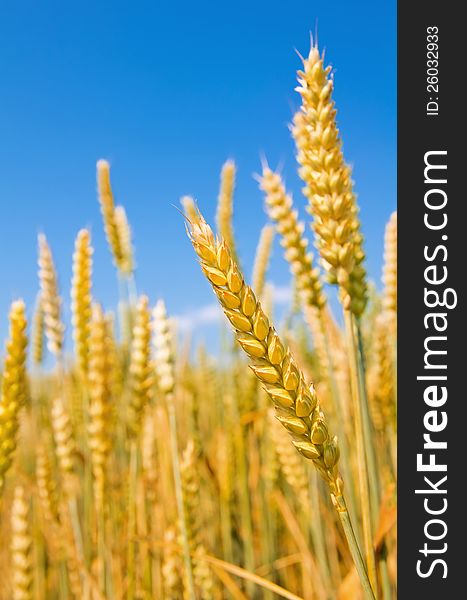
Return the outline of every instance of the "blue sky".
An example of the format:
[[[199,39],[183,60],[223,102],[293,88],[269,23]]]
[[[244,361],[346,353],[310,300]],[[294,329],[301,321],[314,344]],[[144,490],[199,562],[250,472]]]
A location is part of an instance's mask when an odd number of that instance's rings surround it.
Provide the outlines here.
[[[37,291],[36,234],[44,230],[54,251],[67,312],[74,236],[81,227],[90,226],[95,250],[94,295],[111,309],[119,291],[103,233],[95,191],[95,161],[102,157],[110,159],[116,200],[124,204],[135,234],[138,290],[148,293],[152,301],[164,296],[170,313],[190,317],[208,309],[214,298],[202,278],[185,235],[182,219],[173,206],[184,193],[194,195],[208,220],[213,221],[221,163],[232,157],[238,164],[235,225],[242,261],[249,273],[259,232],[266,219],[261,194],[252,176],[260,167],[260,155],[264,153],[272,166],[280,165],[298,206],[306,218],[288,125],[300,99],[294,89],[300,61],[295,51],[308,52],[310,32],[318,28],[319,42],[335,71],[335,97],[346,158],[353,166],[365,237],[370,276],[379,282],[384,224],[396,204],[396,2],[339,1],[251,2],[90,2],[70,3],[26,0],[19,3],[5,2],[0,5],[0,68],[1,72],[0,147],[0,281],[0,337],[6,337],[8,303],[21,295],[31,308]],[[278,287],[288,286],[289,273],[276,241],[270,277]]]

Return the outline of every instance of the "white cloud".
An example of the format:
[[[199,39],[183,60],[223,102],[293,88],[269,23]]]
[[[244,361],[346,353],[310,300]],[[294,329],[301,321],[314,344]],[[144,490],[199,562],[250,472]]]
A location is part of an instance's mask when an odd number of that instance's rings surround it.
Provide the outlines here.
[[[216,324],[220,321],[222,314],[219,304],[212,303],[197,308],[191,309],[184,313],[173,317],[178,331],[183,333],[192,331],[200,326]]]
[[[212,325],[217,325],[222,319],[222,311],[218,303],[211,303],[202,306],[193,308],[173,317],[178,332],[183,333],[191,332],[200,327]],[[292,297],[292,292],[290,286],[282,286],[271,284],[272,288],[274,303],[277,307],[290,304]]]
[[[276,306],[289,304],[292,300],[292,290],[290,286],[282,286],[271,284],[273,293],[273,301]]]

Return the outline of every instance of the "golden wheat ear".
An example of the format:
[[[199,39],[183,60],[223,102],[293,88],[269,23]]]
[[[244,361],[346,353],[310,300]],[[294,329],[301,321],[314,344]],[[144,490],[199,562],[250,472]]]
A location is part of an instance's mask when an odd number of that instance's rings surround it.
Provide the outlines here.
[[[9,315],[9,337],[7,341],[1,385],[0,406],[0,499],[3,491],[6,473],[11,466],[14,452],[16,448],[16,438],[19,425],[19,414],[26,401],[27,393],[26,354],[28,339],[26,334],[27,322],[25,314],[25,304],[21,299],[12,303]]]
[[[296,91],[301,95],[302,107],[295,115],[291,127],[297,150],[297,160],[300,166],[299,175],[305,183],[303,191],[308,200],[308,210],[313,218],[313,227],[323,266],[331,283],[338,284],[343,305],[358,317],[363,313],[367,300],[366,274],[363,263],[365,257],[356,200],[349,166],[345,163],[342,151],[342,144],[336,122],[336,111],[332,95],[334,84],[330,66],[324,67],[324,58],[313,44],[307,57],[303,61],[303,69],[298,71],[298,84]]]
[[[73,272],[71,294],[71,300],[73,335],[75,350],[79,371],[85,383],[88,375],[89,359],[89,347],[91,312],[92,296],[91,297],[92,275],[92,260],[93,250],[91,244],[90,231],[83,229],[78,232],[75,242],[75,250],[73,256]]]
[[[41,300],[44,313],[45,333],[47,340],[48,350],[58,358],[60,358],[63,350],[64,334],[65,328],[61,318],[61,309],[62,301],[59,294],[58,279],[52,254],[50,247],[44,234],[40,234],[38,238],[39,255],[38,259],[39,269],[39,280],[41,291]]]
[[[32,569],[32,539],[29,512],[30,514],[29,503],[26,498],[25,491],[22,486],[17,486],[14,491],[14,495],[11,512],[11,549],[12,571],[12,596],[13,600],[29,600],[33,598],[32,589],[33,582]]]
[[[289,350],[285,347],[264,313],[252,289],[245,284],[243,277],[225,242],[217,240],[209,226],[202,217],[199,222],[193,225],[189,233],[194,248],[200,260],[201,267],[205,275],[210,282],[228,319],[233,327],[238,342],[249,357],[250,367],[270,397],[276,409],[276,417],[291,434],[293,443],[299,452],[307,458],[311,459],[320,473],[329,485],[333,494],[337,496],[341,494],[342,484],[337,468],[339,452],[335,439],[329,435],[327,424],[312,384],[308,385]]]
[[[298,212],[294,210],[291,196],[287,194],[280,175],[264,165],[262,174],[259,178],[260,188],[264,191],[266,208],[269,217],[274,222],[281,237],[281,241],[286,259],[294,276],[296,284],[305,306],[313,306],[320,310],[326,305],[326,298],[323,291],[319,270],[315,267],[313,255],[308,251],[308,241],[304,236],[304,225],[298,221]]]

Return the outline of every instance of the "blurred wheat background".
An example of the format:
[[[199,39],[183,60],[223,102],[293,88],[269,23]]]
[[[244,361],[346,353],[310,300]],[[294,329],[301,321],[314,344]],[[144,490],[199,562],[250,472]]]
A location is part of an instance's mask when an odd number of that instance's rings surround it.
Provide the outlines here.
[[[221,168],[215,218],[207,224],[203,197],[181,196],[171,238],[194,251],[181,265],[168,253],[143,254],[130,224],[132,198],[122,203],[118,185],[112,185],[109,160],[97,161],[97,201],[109,252],[96,253],[97,227],[77,229],[73,254],[65,258],[43,231],[37,236],[37,297],[26,306],[20,294],[10,302],[1,371],[0,422],[0,599],[228,599],[396,599],[396,457],[397,215],[380,206],[385,237],[367,253],[351,169],[344,156],[335,103],[334,71],[314,40],[297,73],[296,108],[289,122],[301,190],[292,197],[282,166],[275,167],[263,153],[256,167],[257,204],[264,209],[263,223],[249,222],[248,237],[255,229],[255,257],[245,257],[243,222],[251,204],[237,195],[237,163],[229,158]],[[172,310],[170,290],[149,296],[136,268],[143,264],[188,300],[197,288],[213,289],[220,308],[180,314],[180,302]],[[274,249],[291,275],[290,289],[285,294],[273,282],[270,265]],[[116,298],[96,277],[95,262],[113,258]],[[198,335],[199,321],[214,319],[216,325],[205,339]],[[73,272],[69,287],[56,266],[67,259]],[[367,274],[368,264],[381,268],[375,284]]]

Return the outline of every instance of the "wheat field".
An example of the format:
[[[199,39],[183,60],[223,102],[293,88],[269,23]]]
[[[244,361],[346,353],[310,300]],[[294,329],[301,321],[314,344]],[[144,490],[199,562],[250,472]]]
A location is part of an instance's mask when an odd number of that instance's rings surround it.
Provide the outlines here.
[[[149,298],[137,287],[132,234],[124,207],[115,205],[108,161],[97,161],[97,197],[121,293],[112,312],[93,296],[93,243],[88,228],[76,234],[71,290],[60,289],[52,249],[44,233],[38,239],[38,294],[35,306],[27,307],[20,298],[12,302],[1,370],[0,441],[0,598],[17,600],[218,599],[396,599],[396,432],[397,215],[387,215],[381,292],[367,281],[364,245],[350,167],[345,162],[333,98],[333,73],[314,44],[298,73],[299,108],[291,125],[304,198],[295,205],[282,177],[263,160],[257,176],[268,221],[260,233],[255,261],[244,270],[233,227],[236,165],[229,159],[222,168],[215,230],[204,220],[202,199],[181,198],[180,244],[186,232],[193,246],[193,260],[185,269],[200,269],[200,284],[212,287],[225,318],[221,347],[216,355],[177,334],[177,325],[163,299]],[[274,238],[278,238],[293,279],[293,298],[285,319],[275,322],[275,294],[267,273]],[[340,303],[339,314],[330,308],[328,290],[335,285]],[[70,303],[72,320],[64,326],[63,303]],[[65,326],[71,330],[72,348],[65,345]],[[299,209],[308,211],[309,223],[300,220]]]

